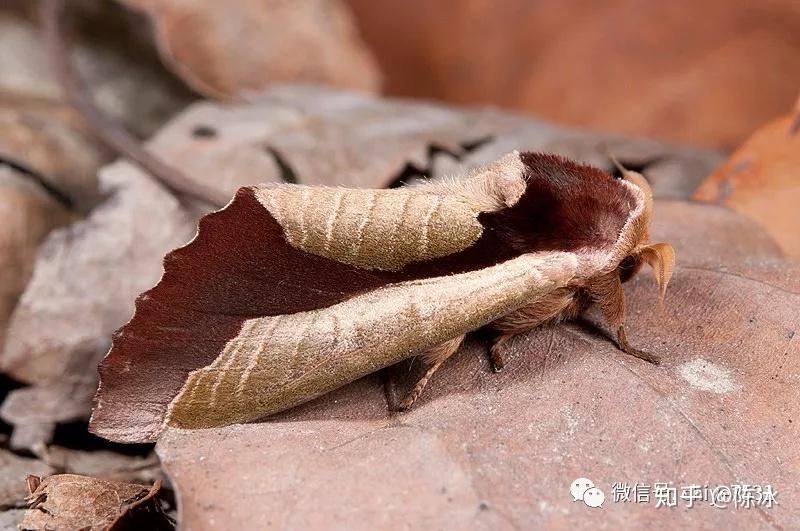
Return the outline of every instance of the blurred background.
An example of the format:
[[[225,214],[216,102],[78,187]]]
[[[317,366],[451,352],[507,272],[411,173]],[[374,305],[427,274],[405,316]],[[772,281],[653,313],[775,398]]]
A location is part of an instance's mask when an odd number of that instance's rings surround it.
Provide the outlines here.
[[[555,122],[731,150],[762,123],[789,110],[800,88],[800,2],[793,0],[677,0],[666,2],[635,0],[590,1],[586,0],[410,0],[403,2],[383,0],[240,0],[223,3],[206,0],[127,0],[97,2],[78,0],[70,3],[69,16],[77,22],[79,64],[102,102],[121,116],[126,105],[145,110],[133,129],[146,132],[153,128],[150,120],[189,95],[158,70],[156,47],[169,70],[189,84],[192,94],[234,99],[273,83],[308,82],[465,104],[489,104],[523,111]],[[0,15],[0,90],[52,96],[58,94],[47,80],[47,67],[35,28],[36,3],[25,0],[5,0]],[[144,94],[135,86],[148,85]]]
[[[517,109],[561,123],[722,148],[733,148],[760,124],[790,108],[800,89],[800,2],[789,0],[747,1],[735,0],[677,0],[666,2],[639,0],[535,0],[391,1],[348,0],[363,38],[378,61],[386,93],[466,103],[493,104]]]

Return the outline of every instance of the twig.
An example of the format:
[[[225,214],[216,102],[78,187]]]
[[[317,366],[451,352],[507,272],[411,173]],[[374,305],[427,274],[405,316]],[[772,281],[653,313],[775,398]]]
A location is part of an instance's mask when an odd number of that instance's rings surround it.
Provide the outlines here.
[[[96,105],[84,84],[76,73],[70,60],[68,46],[64,37],[61,23],[64,15],[65,0],[41,0],[40,10],[44,41],[57,78],[68,102],[76,109],[86,122],[91,132],[103,143],[121,156],[128,159],[136,164],[176,195],[199,200],[217,207],[225,205],[230,198],[221,191],[192,180],[176,168],[165,163],[145,150],[137,139],[103,113]]]
[[[54,200],[66,209],[73,210],[76,208],[75,202],[70,195],[51,182],[40,173],[27,166],[1,154],[0,155],[0,167],[5,166],[13,170],[16,174],[29,180],[44,191]]]

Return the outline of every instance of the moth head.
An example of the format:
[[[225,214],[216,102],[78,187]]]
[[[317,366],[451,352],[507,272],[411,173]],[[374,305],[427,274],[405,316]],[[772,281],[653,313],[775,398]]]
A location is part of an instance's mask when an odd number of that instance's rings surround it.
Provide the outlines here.
[[[640,213],[631,222],[628,235],[622,239],[626,244],[627,249],[617,268],[621,281],[624,282],[632,278],[645,263],[652,268],[659,288],[660,300],[663,301],[668,283],[673,273],[675,262],[675,251],[669,243],[649,243],[649,227],[653,210],[653,195],[651,187],[646,179],[642,174],[623,168],[617,160],[612,157],[614,163],[620,171],[624,180],[633,185],[640,191],[643,199],[643,205]]]

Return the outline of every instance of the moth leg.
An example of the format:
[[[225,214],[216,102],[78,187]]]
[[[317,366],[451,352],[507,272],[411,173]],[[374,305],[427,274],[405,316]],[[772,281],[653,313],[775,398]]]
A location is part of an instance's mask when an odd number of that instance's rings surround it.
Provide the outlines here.
[[[660,364],[660,359],[659,357],[644,351],[632,347],[628,342],[626,334],[625,326],[621,325],[617,331],[618,345],[621,350],[628,354],[641,359],[647,361],[656,365]]]
[[[429,380],[442,364],[457,351],[464,339],[463,335],[440,344],[420,355],[424,364],[428,367],[425,373],[415,385],[413,389],[404,397],[399,406],[398,409],[402,411],[409,410],[422,393],[426,386]]]
[[[510,339],[517,335],[528,332],[546,323],[558,322],[563,319],[571,319],[578,315],[583,307],[583,301],[569,291],[556,291],[548,296],[536,301],[536,303],[521,308],[500,318],[492,323],[491,327],[499,332],[493,341],[489,349],[489,359],[493,372],[501,372],[505,365],[503,354]]]
[[[625,302],[624,291],[619,276],[616,271],[596,279],[588,286],[592,297],[599,305],[604,318],[611,327],[616,328],[618,348],[628,354],[654,364],[660,364],[660,359],[656,356],[633,347],[628,342],[625,325]]]
[[[393,365],[389,367],[386,367],[380,371],[380,378],[382,382],[385,397],[389,411],[394,411],[398,409],[397,402],[397,396],[395,382],[392,372]]]
[[[498,373],[504,369],[505,365],[505,361],[503,353],[507,342],[517,334],[514,333],[502,333],[494,339],[489,349],[489,360],[492,371]]]

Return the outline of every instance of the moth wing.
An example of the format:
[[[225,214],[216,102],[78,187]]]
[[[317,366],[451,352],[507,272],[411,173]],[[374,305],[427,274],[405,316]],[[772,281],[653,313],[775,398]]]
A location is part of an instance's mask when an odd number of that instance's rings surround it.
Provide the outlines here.
[[[138,442],[155,440],[170,414],[174,424],[199,426],[257,418],[320,394],[368,372],[445,339],[494,320],[498,306],[512,308],[518,299],[528,301],[540,290],[552,289],[572,275],[575,257],[569,253],[539,253],[460,275],[423,275],[424,279],[399,281],[388,272],[368,270],[303,251],[287,243],[282,227],[257,200],[255,188],[242,188],[228,207],[202,218],[196,239],[165,257],[163,277],[156,287],[138,297],[134,318],[114,334],[111,350],[99,366],[100,380],[90,427],[94,433],[115,441]],[[261,392],[262,376],[272,370],[258,365],[248,371],[258,385],[246,389],[259,401],[224,404],[224,397],[211,405],[200,406],[211,387],[192,384],[193,391],[187,390],[187,380],[195,372],[203,382],[211,381],[195,371],[237,360],[230,349],[231,341],[245,349],[240,355],[249,354],[257,344],[276,340],[281,348],[260,356],[250,356],[236,366],[240,376],[254,363],[275,363],[273,388]],[[461,302],[434,303],[430,319],[415,318],[428,293],[448,292],[457,297],[468,279],[486,292],[474,291],[472,296],[490,309],[473,316]],[[398,323],[431,322],[446,315],[441,327],[413,328],[424,341],[398,339],[390,353],[377,358],[366,350],[391,339]],[[353,368],[334,373],[325,359],[312,356],[322,368],[297,365],[297,358],[323,347],[342,356],[342,365],[355,364]],[[509,289],[504,273],[523,264],[530,269],[522,289]],[[346,326],[351,332],[335,334],[339,341],[334,350],[320,330]],[[355,318],[325,308],[347,303],[362,312]],[[365,342],[354,321],[363,320],[374,328],[371,342]],[[216,386],[236,391],[240,384],[231,382]],[[262,405],[265,395],[280,406]],[[285,390],[279,389],[281,382],[294,382]],[[400,289],[404,297],[386,296]],[[298,326],[280,325],[284,319]],[[180,405],[170,406],[181,394]],[[403,311],[406,320],[396,318]],[[231,414],[217,413],[230,408]]]
[[[484,231],[477,218],[479,211],[477,207],[458,195],[436,193],[425,186],[396,189],[376,190],[278,185],[256,189],[255,194],[260,203],[281,226],[286,239],[293,247],[312,254],[367,270],[398,271],[411,263],[427,261],[457,253],[474,244]]]
[[[203,428],[253,420],[287,409],[458,336],[481,327],[555,289],[564,286],[572,278],[577,264],[574,253],[544,252],[524,255],[491,267],[466,273],[391,284],[325,308],[292,314],[251,319],[244,323],[238,336],[228,342],[213,363],[190,373],[186,384],[172,402],[166,416],[166,424],[186,428]]]
[[[470,248],[481,238],[485,230],[478,218],[480,214],[504,209],[516,203],[525,190],[525,167],[517,151],[459,178],[449,178],[396,189],[372,190],[288,185],[266,186],[254,191],[261,204],[282,227],[286,238],[293,247],[340,262],[368,270],[399,271],[409,266],[453,255]]]

